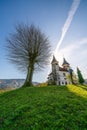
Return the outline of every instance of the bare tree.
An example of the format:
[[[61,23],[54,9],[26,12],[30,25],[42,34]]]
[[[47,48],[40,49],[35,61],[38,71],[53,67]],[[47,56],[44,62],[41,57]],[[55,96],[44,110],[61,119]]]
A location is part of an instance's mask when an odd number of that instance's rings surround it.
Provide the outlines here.
[[[16,26],[16,31],[14,33],[10,34],[10,35],[7,39],[8,58],[11,62],[17,66],[19,70],[25,71],[27,75],[26,78],[25,82],[23,86],[31,86],[32,84],[32,80],[33,74],[35,70],[38,70],[46,66],[49,62],[49,58],[51,55],[51,49],[48,38],[46,36],[44,33],[42,33],[40,29],[35,27],[34,25],[29,26],[27,25],[20,24]]]

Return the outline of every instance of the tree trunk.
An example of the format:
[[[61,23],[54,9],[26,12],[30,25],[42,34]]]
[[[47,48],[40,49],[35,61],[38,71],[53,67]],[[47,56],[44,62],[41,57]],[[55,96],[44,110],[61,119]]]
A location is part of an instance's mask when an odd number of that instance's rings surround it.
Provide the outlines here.
[[[23,86],[26,87],[32,86],[33,85],[32,82],[33,73],[34,69],[33,65],[28,67],[27,76],[25,82]]]

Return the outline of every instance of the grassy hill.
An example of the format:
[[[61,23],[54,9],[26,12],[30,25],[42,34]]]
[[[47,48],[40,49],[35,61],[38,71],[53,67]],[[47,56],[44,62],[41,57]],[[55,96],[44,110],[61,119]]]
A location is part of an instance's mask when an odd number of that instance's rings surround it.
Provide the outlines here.
[[[79,86],[70,85],[68,86],[54,86],[42,87],[38,87],[22,88],[8,92],[7,92],[0,94],[0,130],[87,130],[87,87],[79,85]]]

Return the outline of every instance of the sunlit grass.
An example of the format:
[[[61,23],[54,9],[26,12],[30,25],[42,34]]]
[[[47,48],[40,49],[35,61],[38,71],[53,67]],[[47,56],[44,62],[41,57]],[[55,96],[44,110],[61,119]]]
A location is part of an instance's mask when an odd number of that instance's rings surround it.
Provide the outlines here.
[[[77,95],[82,97],[87,98],[87,86],[81,85],[67,85],[67,87],[69,90],[71,92]]]

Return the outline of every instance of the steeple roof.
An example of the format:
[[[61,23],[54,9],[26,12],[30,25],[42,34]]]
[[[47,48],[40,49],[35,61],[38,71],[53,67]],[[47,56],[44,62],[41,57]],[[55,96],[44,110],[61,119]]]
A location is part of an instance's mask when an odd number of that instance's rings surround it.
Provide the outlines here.
[[[63,58],[63,62],[62,66],[66,64],[69,65],[69,63],[65,60],[67,59]]]
[[[53,54],[53,59],[51,63],[51,64],[58,63],[58,62]]]

